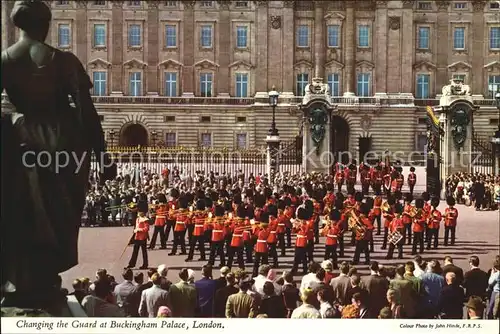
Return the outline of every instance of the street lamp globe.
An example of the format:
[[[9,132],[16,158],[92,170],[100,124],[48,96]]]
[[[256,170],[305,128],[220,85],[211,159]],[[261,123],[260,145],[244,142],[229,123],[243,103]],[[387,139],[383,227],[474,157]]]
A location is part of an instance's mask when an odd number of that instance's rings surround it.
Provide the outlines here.
[[[495,95],[495,97],[497,108],[500,108],[500,91],[497,91]]]
[[[271,106],[276,107],[278,104],[279,91],[278,93],[275,89],[275,86],[273,86],[271,91],[268,93],[269,97],[269,102]]]

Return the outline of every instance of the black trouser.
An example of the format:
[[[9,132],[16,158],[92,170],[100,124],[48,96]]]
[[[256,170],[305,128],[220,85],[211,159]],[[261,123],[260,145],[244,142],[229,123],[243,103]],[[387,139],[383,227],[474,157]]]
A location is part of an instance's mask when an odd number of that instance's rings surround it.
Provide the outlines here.
[[[424,241],[423,232],[414,232],[413,234],[413,238],[412,255],[415,255],[417,252],[417,246],[419,246],[419,253],[423,253],[424,249]]]
[[[380,184],[374,184],[372,187],[376,196],[381,195],[381,191],[382,185]]]
[[[253,277],[256,277],[258,274],[258,269],[261,264],[268,264],[268,253],[262,253],[256,252],[253,266]]]
[[[354,193],[355,188],[355,184],[351,182],[347,182],[346,185],[347,189],[347,193],[349,194]]]
[[[134,240],[133,246],[133,250],[131,258],[129,262],[129,267],[135,267],[136,265],[137,260],[139,251],[140,248],[142,252],[143,262],[143,267],[147,267],[148,265],[148,259],[147,250],[146,243],[147,245],[147,240]]]
[[[285,229],[286,235],[286,240],[287,248],[293,247],[291,245],[291,229],[290,227],[286,227],[286,231]]]
[[[165,232],[165,236],[167,243],[169,238],[169,236],[172,229],[173,231],[173,226],[175,225],[175,221],[171,220],[167,220],[166,223]]]
[[[339,194],[341,192],[343,184],[343,182],[341,183],[337,183],[337,187]]]
[[[224,242],[224,240],[223,239],[222,241],[218,241],[216,242],[212,241],[211,243],[209,261],[210,266],[214,266],[215,262],[216,256],[220,256],[220,262],[221,266],[225,266]]]
[[[153,250],[156,246],[156,242],[158,234],[160,235],[160,240],[161,248],[166,248],[166,242],[164,226],[156,226],[155,224],[154,228],[154,232],[153,235],[151,239],[149,248]]]
[[[438,241],[439,229],[428,229],[427,232],[427,249],[429,249],[431,248],[431,244],[433,241],[433,247],[435,250],[438,246]]]
[[[342,233],[338,235],[338,242],[339,252],[339,256],[342,257],[344,256],[344,246],[345,248],[344,241],[344,233]]]
[[[355,245],[355,240],[356,242],[355,237],[355,232],[351,232],[351,236],[350,245],[353,246]]]
[[[478,210],[480,210],[483,203],[484,195],[477,195],[476,193],[475,200],[475,208]]]
[[[372,234],[369,241],[369,248],[370,252],[374,252],[374,241],[373,234]]]
[[[398,251],[398,257],[399,259],[403,258],[403,244],[404,246],[403,239],[396,244],[395,246],[393,243],[389,243],[389,247],[387,255],[387,259],[392,259],[395,248],[397,247]]]
[[[316,219],[315,223],[314,224],[314,243],[319,243],[319,219]]]
[[[386,196],[390,196],[391,194],[391,189],[389,185],[388,189],[384,184],[384,192]]]
[[[174,237],[172,251],[171,249],[171,254],[175,255],[177,251],[177,247],[180,246],[181,250],[181,254],[186,254],[185,234],[186,233],[185,229],[184,231],[174,231],[173,234]]]
[[[306,274],[307,272],[307,267],[306,248],[304,247],[295,247],[295,251],[294,258],[293,266],[291,271],[294,273],[297,272],[298,267],[301,263],[303,268],[303,273]]]
[[[411,223],[406,223],[408,224],[404,224],[403,235],[403,243],[405,243],[409,245],[411,245],[412,228]]]
[[[410,194],[413,195],[414,191],[415,184],[414,186],[414,184],[410,184],[409,186]]]
[[[277,235],[278,243],[278,247],[281,251],[281,256],[285,256],[286,249],[285,240],[285,234],[283,233],[278,233]]]
[[[231,246],[229,245],[231,245],[232,237],[232,233],[230,233],[226,235],[225,238],[224,242],[225,246],[226,253],[228,253]]]
[[[273,259],[273,267],[276,268],[278,267],[278,259],[277,248],[277,244],[275,243],[269,243],[268,245],[269,251],[269,255],[267,255]]]
[[[253,261],[253,250],[254,244],[252,240],[251,240],[244,243],[245,253],[246,259],[246,263],[252,263]]]
[[[386,227],[384,227],[383,240],[382,246],[381,249],[385,249],[387,248],[387,244],[389,229]]]
[[[448,242],[450,231],[451,233],[451,245],[453,246],[455,243],[455,236],[456,226],[445,226],[445,230],[444,243],[445,246],[448,246]]]
[[[187,226],[188,240],[188,244],[192,244],[191,243],[193,237],[194,225],[192,224],[188,224]]]
[[[375,234],[379,235],[381,234],[382,220],[382,219],[381,215],[377,215],[376,217],[377,233]]]
[[[314,240],[309,240],[308,239],[306,248],[307,254],[307,260],[309,263],[314,262]]]
[[[368,195],[369,191],[369,188],[370,184],[368,183],[362,183],[362,191],[363,195],[366,195],[364,196]]]
[[[333,245],[325,245],[325,253],[324,260],[331,260],[333,264],[333,268],[336,269],[337,269],[338,265],[337,264],[337,244]]]
[[[365,257],[365,262],[370,262],[370,253],[368,247],[369,240],[356,240],[356,244],[353,261],[353,265],[359,263],[361,253],[364,253]]]
[[[231,270],[233,262],[235,252],[237,256],[238,267],[242,269],[246,268],[245,267],[244,265],[243,254],[243,247],[229,247],[228,252],[228,260],[227,265]]]
[[[188,258],[189,260],[193,259],[194,251],[197,243],[198,245],[198,249],[200,253],[200,256],[203,261],[206,259],[205,250],[205,237],[206,236],[203,235],[199,236],[193,236],[190,242],[189,246]]]

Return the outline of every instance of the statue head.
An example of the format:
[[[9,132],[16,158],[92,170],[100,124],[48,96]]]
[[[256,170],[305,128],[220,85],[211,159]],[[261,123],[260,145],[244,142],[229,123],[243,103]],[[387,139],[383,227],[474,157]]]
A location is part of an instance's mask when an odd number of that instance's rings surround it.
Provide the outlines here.
[[[42,42],[46,39],[50,26],[50,22],[52,18],[51,11],[47,4],[40,0],[24,0],[22,1],[16,1],[13,7],[10,17],[14,25],[26,33],[29,37]]]

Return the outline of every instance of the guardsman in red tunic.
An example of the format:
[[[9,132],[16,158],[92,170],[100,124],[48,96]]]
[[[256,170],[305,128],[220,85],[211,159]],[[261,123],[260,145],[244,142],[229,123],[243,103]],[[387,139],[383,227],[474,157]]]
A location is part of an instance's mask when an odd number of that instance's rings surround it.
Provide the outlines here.
[[[337,187],[339,194],[342,190],[342,187],[344,183],[345,179],[345,175],[343,163],[338,162],[336,163],[335,164],[335,183],[337,186]]]
[[[384,209],[383,209],[382,213],[384,220],[384,226],[383,243],[381,249],[384,249],[383,250],[387,248],[387,242],[390,226],[391,223],[395,216],[395,206],[396,202],[394,197],[390,194],[386,201],[383,205]]]
[[[160,235],[160,249],[166,249],[166,244],[165,227],[167,219],[168,209],[166,198],[164,194],[159,194],[158,197],[159,203],[155,210],[154,231],[151,240],[150,244],[149,249],[154,249],[156,245],[157,236]]]
[[[360,171],[360,179],[362,187],[362,192],[364,196],[368,195],[369,191],[370,184],[371,180],[370,173],[370,167],[367,165],[363,164],[362,168]]]
[[[341,221],[340,222],[341,215],[340,211],[336,209],[331,211],[325,226],[323,227],[322,232],[322,236],[326,237],[325,242],[325,253],[324,260],[331,260],[333,265],[333,269],[338,269],[337,254],[338,236],[339,238]]]
[[[369,206],[365,203],[360,206],[360,214],[358,218],[363,227],[356,228],[355,231],[356,246],[353,261],[353,265],[358,265],[361,253],[364,253],[365,257],[365,264],[370,264],[370,258],[369,243],[371,239],[373,229],[373,225],[371,221],[368,216],[370,211]],[[352,219],[357,216],[353,216]]]
[[[320,197],[319,192],[317,192],[312,200],[313,202],[313,215],[312,220],[313,218],[314,234],[314,243],[317,244],[319,243],[319,216],[321,215],[322,209],[320,199],[321,201],[321,195]]]
[[[174,239],[173,246],[171,252],[167,255],[176,255],[177,247],[180,246],[181,250],[181,255],[186,255],[186,249],[185,238],[187,226],[191,218],[191,214],[188,208],[188,201],[186,197],[181,197],[178,202],[179,204],[179,208],[173,215],[175,219],[174,232]]]
[[[421,196],[424,201],[424,205],[423,210],[427,220],[430,216],[432,208],[429,202],[430,200],[430,196],[428,192],[423,192]],[[427,236],[428,234],[427,232],[428,224],[426,224],[424,228],[424,241],[426,244],[427,240]]]
[[[179,202],[178,204],[179,196],[179,192],[177,189],[173,188],[170,192],[171,199],[168,203],[168,212],[172,212],[179,208]],[[170,231],[173,230],[175,223],[175,217],[167,213],[167,217],[165,235],[166,240],[167,242],[170,234]]]
[[[383,183],[383,177],[382,168],[379,164],[376,167],[372,169],[370,177],[372,186],[374,192],[377,196],[381,195],[381,191]]]
[[[190,242],[188,256],[185,261],[188,262],[192,260],[194,255],[194,251],[197,245],[200,253],[200,257],[197,261],[206,261],[205,246],[205,235],[204,237],[205,230],[205,226],[208,216],[206,209],[206,204],[204,199],[201,198],[196,201],[196,210],[192,214],[191,222],[194,226],[192,238]]]
[[[254,230],[254,234],[256,237],[256,241],[254,249],[255,253],[255,257],[253,267],[253,277],[256,277],[258,274],[258,269],[261,264],[268,264],[268,254],[269,250],[267,240],[269,236],[269,229],[268,225],[269,217],[266,212],[262,212],[259,217],[259,226]]]
[[[134,233],[133,240],[133,250],[131,258],[127,267],[125,268],[134,268],[136,264],[138,255],[139,249],[141,249],[143,260],[143,264],[139,269],[147,269],[148,267],[147,242],[148,237],[149,239],[149,220],[145,215],[148,210],[147,204],[146,206],[138,208],[138,216],[135,223]]]
[[[278,244],[277,246],[280,250],[281,252],[281,256],[285,256],[285,251],[286,247],[285,242],[285,234],[287,226],[287,218],[285,215],[285,209],[286,209],[284,200],[279,199],[277,205],[278,207],[278,211],[276,231]]]
[[[391,177],[391,192],[394,193],[397,191],[398,191],[398,182],[397,177],[398,179],[398,175],[397,171],[393,171]]]
[[[410,172],[408,175],[407,180],[411,196],[412,195],[413,195],[415,184],[416,186],[417,177],[415,173],[415,167],[411,166],[413,167],[410,167]]]
[[[323,200],[324,206],[323,215],[327,215],[328,216],[333,207],[334,203],[335,203],[336,197],[333,191],[334,191],[333,186],[332,184],[328,183],[326,187],[327,193],[324,197]]]
[[[277,234],[279,220],[278,219],[278,210],[276,205],[269,205],[268,208],[269,224],[268,229],[269,235],[267,239],[268,246],[269,252],[269,256],[273,261],[273,268],[278,268],[278,255],[277,251],[278,233]]]
[[[292,246],[291,238],[292,230],[291,219],[293,219],[295,213],[295,209],[291,201],[288,197],[284,199],[285,207],[285,209],[283,213],[286,226],[285,232],[286,236],[286,242],[287,248],[291,248]]]
[[[444,245],[448,247],[448,242],[450,231],[451,233],[451,245],[453,246],[455,243],[455,234],[458,216],[458,210],[454,207],[456,203],[454,197],[448,197],[447,200],[448,208],[445,209],[444,215],[445,223],[444,222],[445,228]]]
[[[402,167],[398,167],[397,171],[396,182],[397,191],[402,192],[402,188],[404,184],[404,180],[403,171]]]
[[[335,204],[335,209],[339,211],[341,215],[339,222],[339,231],[338,242],[339,256],[342,257],[344,256],[344,234],[348,227],[347,226],[347,220],[345,214],[343,213],[344,209],[343,202],[343,196],[341,193],[337,194],[337,198]]]
[[[427,229],[427,250],[431,249],[431,244],[433,240],[433,247],[434,249],[438,248],[438,240],[439,230],[440,224],[442,220],[442,214],[437,208],[439,205],[439,198],[431,198],[431,204],[432,208],[429,218],[428,216]]]
[[[412,226],[413,220],[412,213],[415,210],[412,204],[411,204],[413,200],[413,196],[410,194],[406,194],[405,199],[405,203],[402,218],[403,223],[405,227],[403,231],[403,243],[405,243],[409,245],[411,245],[411,240]]]
[[[374,196],[373,214],[377,223],[377,230],[376,234],[379,235],[381,234],[382,218],[381,210],[382,202],[382,197],[379,195]]]
[[[224,229],[225,241],[225,245],[226,253],[228,252],[231,243],[233,230],[232,230],[234,214],[233,210],[233,206],[231,201],[226,201],[224,202],[225,218]]]
[[[300,264],[302,264],[302,270],[303,275],[307,274],[307,249],[306,251],[307,243],[308,225],[305,220],[306,216],[306,209],[301,207],[297,211],[297,219],[293,223],[293,229],[296,234],[296,241],[294,259],[293,266],[291,270],[292,273],[296,273]]]
[[[404,225],[402,221],[402,217],[401,217],[403,209],[401,205],[396,205],[396,213],[390,224],[390,232],[392,233],[396,231],[397,231],[401,234],[403,234]],[[395,244],[391,242],[389,243],[389,247],[387,255],[384,259],[391,259],[393,258],[393,254],[396,247],[398,248],[398,259],[402,259],[403,257],[403,239],[401,239],[395,246]]]
[[[415,200],[415,205],[417,212],[414,218],[413,227],[413,238],[412,255],[417,255],[417,246],[419,246],[419,253],[423,253],[424,249],[424,233],[426,222],[427,217],[423,209],[424,205],[424,200],[421,198]]]
[[[224,214],[224,207],[217,205],[215,208],[215,217],[212,218],[212,226],[213,226],[211,238],[211,244],[209,260],[209,265],[214,266],[215,262],[216,256],[220,256],[220,267],[225,266],[224,242],[225,238],[224,233],[224,225],[225,221]]]
[[[354,192],[356,182],[357,174],[356,161],[353,159],[351,163],[347,169],[346,170],[346,178],[347,192],[349,193]]]
[[[228,252],[228,260],[227,265],[231,270],[233,262],[235,253],[236,255],[239,269],[245,269],[243,256],[244,244],[244,235],[246,232],[250,232],[251,227],[246,224],[246,211],[244,206],[240,205],[237,209],[237,216],[233,220],[231,243]]]

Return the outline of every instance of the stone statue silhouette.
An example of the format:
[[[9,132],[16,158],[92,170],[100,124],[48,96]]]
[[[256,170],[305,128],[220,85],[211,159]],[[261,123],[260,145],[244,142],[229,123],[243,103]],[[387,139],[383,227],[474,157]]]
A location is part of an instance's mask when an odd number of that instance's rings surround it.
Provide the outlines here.
[[[106,148],[102,128],[90,95],[92,84],[82,64],[72,53],[60,51],[44,43],[50,26],[51,11],[44,2],[37,0],[15,2],[10,18],[21,31],[19,40],[1,53],[1,91],[5,90],[15,109],[12,114],[2,116],[1,124],[2,132],[2,200],[1,205],[2,307],[43,309],[56,314],[55,305],[64,300],[60,294],[60,282],[58,274],[75,266],[78,261],[77,245],[80,221],[87,189],[90,166],[90,156],[92,151],[109,163],[109,158],[104,153]],[[67,162],[63,158],[67,154]]]

